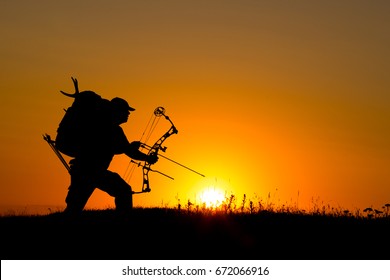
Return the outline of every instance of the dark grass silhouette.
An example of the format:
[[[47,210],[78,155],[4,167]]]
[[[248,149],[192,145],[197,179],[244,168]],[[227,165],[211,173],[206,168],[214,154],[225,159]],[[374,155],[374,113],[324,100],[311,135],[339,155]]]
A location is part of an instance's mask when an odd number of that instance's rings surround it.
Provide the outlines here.
[[[390,220],[387,215],[375,218],[367,216],[352,216],[347,213],[327,214],[319,212],[308,213],[288,210],[280,211],[263,209],[255,211],[241,209],[235,210],[226,207],[212,210],[204,208],[194,207],[190,203],[186,209],[174,208],[134,208],[131,216],[120,216],[113,209],[99,210],[85,210],[78,219],[69,219],[59,212],[46,215],[26,216],[0,216],[0,223],[2,234],[1,259],[8,259],[134,259],[298,259],[388,259],[386,255],[390,248],[389,236]]]

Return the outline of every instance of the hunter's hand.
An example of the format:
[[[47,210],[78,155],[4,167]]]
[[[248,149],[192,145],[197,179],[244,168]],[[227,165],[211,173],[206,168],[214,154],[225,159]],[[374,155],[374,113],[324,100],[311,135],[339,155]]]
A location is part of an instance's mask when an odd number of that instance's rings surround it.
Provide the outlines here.
[[[158,161],[158,157],[157,154],[151,154],[147,156],[147,160],[146,161],[150,164],[154,164]]]

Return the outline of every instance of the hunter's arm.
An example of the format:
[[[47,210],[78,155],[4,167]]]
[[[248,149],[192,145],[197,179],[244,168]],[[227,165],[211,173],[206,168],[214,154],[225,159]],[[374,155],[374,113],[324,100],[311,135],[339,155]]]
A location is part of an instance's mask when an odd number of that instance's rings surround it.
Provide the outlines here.
[[[130,142],[125,152],[126,155],[133,159],[143,161],[147,161],[149,158],[149,156],[139,150],[141,144],[139,141]]]

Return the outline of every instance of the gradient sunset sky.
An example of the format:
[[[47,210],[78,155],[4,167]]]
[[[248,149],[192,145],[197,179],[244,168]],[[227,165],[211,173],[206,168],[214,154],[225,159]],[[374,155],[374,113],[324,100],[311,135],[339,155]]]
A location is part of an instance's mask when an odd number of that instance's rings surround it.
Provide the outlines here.
[[[390,1],[338,1],[186,0],[102,0],[32,1],[0,1],[0,95],[0,206],[4,209],[13,206],[29,207],[35,205],[65,207],[64,201],[70,180],[69,175],[41,136],[46,133],[54,137],[65,108],[71,105],[72,100],[60,94],[60,90],[74,92],[71,76],[78,79],[80,90],[93,90],[105,98],[123,97],[136,109],[123,127],[130,141],[139,140],[155,108],[162,105],[180,132],[165,141],[167,148],[165,155],[206,175],[205,179],[162,158],[152,167],[171,176],[174,181],[153,172],[149,174],[152,192],[134,196],[134,206],[173,206],[180,200],[183,205],[189,199],[196,203],[204,188],[217,188],[240,199],[244,194],[253,201],[270,199],[277,204],[296,205],[303,208],[326,205],[348,209],[380,208],[390,200]],[[97,190],[86,205],[92,208],[105,208],[113,205],[113,198]],[[124,177],[129,161],[125,156],[117,156],[109,168]],[[136,168],[129,182],[136,192],[142,188],[142,169]],[[153,144],[170,125],[162,119],[147,144]]]

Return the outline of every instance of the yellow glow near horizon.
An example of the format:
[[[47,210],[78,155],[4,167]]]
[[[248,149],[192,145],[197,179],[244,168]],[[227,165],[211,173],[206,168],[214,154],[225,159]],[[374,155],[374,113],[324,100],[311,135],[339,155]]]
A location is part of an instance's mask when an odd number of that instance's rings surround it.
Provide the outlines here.
[[[202,204],[204,203],[208,208],[220,206],[225,199],[225,197],[223,191],[214,187],[210,187],[202,191],[200,198]]]

